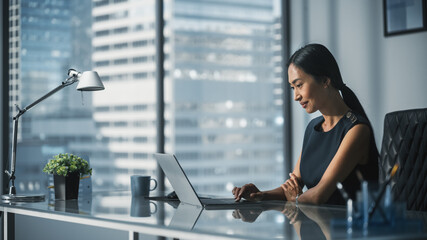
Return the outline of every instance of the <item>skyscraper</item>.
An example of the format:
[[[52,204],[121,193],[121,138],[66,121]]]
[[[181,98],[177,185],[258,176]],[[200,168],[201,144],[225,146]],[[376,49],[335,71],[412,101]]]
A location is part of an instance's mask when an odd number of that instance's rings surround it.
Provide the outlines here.
[[[281,181],[283,175],[282,138],[282,117],[280,104],[277,100],[277,81],[274,74],[274,34],[275,19],[273,1],[193,1],[175,0],[165,2],[165,55],[166,147],[166,151],[175,153],[198,191],[228,193],[233,185],[252,181],[263,187],[270,187]],[[127,185],[131,174],[154,174],[156,166],[151,154],[155,152],[155,30],[154,1],[94,1],[93,16],[94,48],[93,61],[96,69],[106,81],[106,91],[95,96],[93,101],[96,111],[94,117],[99,130],[100,137],[105,143],[104,147],[97,148],[92,156],[99,156],[99,161],[92,157],[97,175],[106,175],[99,180],[98,186]]]
[[[79,48],[75,47],[77,41],[89,37],[91,26],[87,19],[91,19],[90,15],[81,9],[91,9],[91,2],[82,0],[72,1],[60,1],[50,0],[44,1],[26,0],[10,1],[9,16],[9,38],[10,60],[9,71],[10,116],[15,116],[18,111],[16,105],[23,108],[32,103],[60,84],[65,80],[69,68],[77,68],[90,69],[90,61],[85,60],[91,58],[91,44],[83,42],[78,44]],[[85,107],[80,106],[81,96],[72,88],[64,89],[38,105],[21,117],[18,140],[17,164],[17,186],[19,192],[44,190],[45,180],[41,172],[43,165],[51,157],[59,152],[73,151],[82,154],[87,154],[73,147],[73,143],[92,142],[92,136],[95,130],[90,108],[91,96],[87,94]],[[85,20],[86,32],[84,25],[75,19]],[[71,7],[78,4],[79,8]]]
[[[62,152],[71,152],[89,159],[94,173],[93,182],[94,190],[128,189],[130,174],[156,175],[156,164],[152,156],[156,149],[156,130],[155,1],[107,0],[40,1],[24,0],[10,3],[10,92],[11,116],[16,114],[13,104],[25,106],[57,86],[65,78],[68,67],[82,71],[93,69],[99,72],[107,90],[92,95],[77,93],[72,86],[59,92],[22,117],[18,154],[18,159],[21,190],[34,189],[34,176],[39,176],[43,163],[53,155]],[[280,47],[280,34],[273,0],[243,0],[215,1],[166,0],[164,12],[165,24],[165,84],[166,152],[176,154],[197,191],[228,194],[233,186],[253,182],[263,188],[274,187],[283,180],[282,127],[283,123],[280,85],[281,59],[277,57]]]

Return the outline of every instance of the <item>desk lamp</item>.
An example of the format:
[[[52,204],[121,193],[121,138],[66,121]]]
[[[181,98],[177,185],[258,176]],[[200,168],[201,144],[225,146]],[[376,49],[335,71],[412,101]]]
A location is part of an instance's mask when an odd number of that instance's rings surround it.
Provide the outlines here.
[[[21,109],[16,105],[18,112],[13,119],[13,131],[12,152],[10,168],[10,171],[6,170],[5,169],[5,173],[9,176],[9,193],[2,195],[2,200],[11,202],[13,201],[30,202],[39,201],[43,201],[45,197],[44,195],[16,195],[16,189],[14,183],[16,176],[15,177],[16,157],[17,144],[18,128],[18,120],[25,112],[29,110],[36,105],[65,87],[74,84],[75,82],[79,82],[76,89],[80,91],[96,91],[105,89],[103,85],[97,72],[93,71],[86,71],[81,73],[73,69],[68,69],[68,78],[59,86],[49,92],[34,102],[30,104],[25,108]]]

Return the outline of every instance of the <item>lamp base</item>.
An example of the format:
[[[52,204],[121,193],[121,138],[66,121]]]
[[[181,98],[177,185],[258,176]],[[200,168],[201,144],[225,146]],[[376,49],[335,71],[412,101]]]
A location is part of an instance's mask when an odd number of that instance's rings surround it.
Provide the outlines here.
[[[6,194],[2,195],[2,201],[5,202],[36,202],[43,201],[45,200],[45,196],[44,194],[36,195],[23,195],[9,194]]]

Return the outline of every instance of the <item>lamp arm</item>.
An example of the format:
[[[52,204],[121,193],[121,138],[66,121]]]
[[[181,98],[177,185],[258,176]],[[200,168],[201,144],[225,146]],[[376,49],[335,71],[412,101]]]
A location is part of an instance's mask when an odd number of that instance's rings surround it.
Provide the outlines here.
[[[16,105],[18,112],[13,119],[13,131],[12,152],[10,169],[10,173],[7,169],[5,172],[9,177],[9,180],[12,181],[12,185],[10,187],[9,194],[16,194],[14,183],[15,178],[16,156],[17,145],[18,129],[18,123],[19,119],[25,112],[29,110],[36,105],[54,94],[60,90],[78,81],[78,74],[71,73],[69,77],[58,86],[43,96],[27,106],[25,108],[21,109]]]
[[[57,87],[46,94],[32,103],[25,107],[26,108],[21,109],[17,106],[16,106],[18,109],[19,110],[17,114],[14,118],[18,119],[19,117],[36,105],[54,94],[65,87],[70,85],[78,81],[77,76],[78,75],[73,75],[69,77]]]

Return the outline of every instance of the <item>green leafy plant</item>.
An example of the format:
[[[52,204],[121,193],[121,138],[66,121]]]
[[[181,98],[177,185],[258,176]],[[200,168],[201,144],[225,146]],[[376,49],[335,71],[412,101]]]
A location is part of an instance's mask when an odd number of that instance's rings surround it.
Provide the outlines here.
[[[92,169],[89,165],[87,161],[75,155],[66,153],[62,154],[55,155],[52,160],[51,158],[42,171],[50,174],[54,174],[63,176],[67,176],[71,173],[75,172],[79,172],[80,176],[87,175],[92,175]]]

